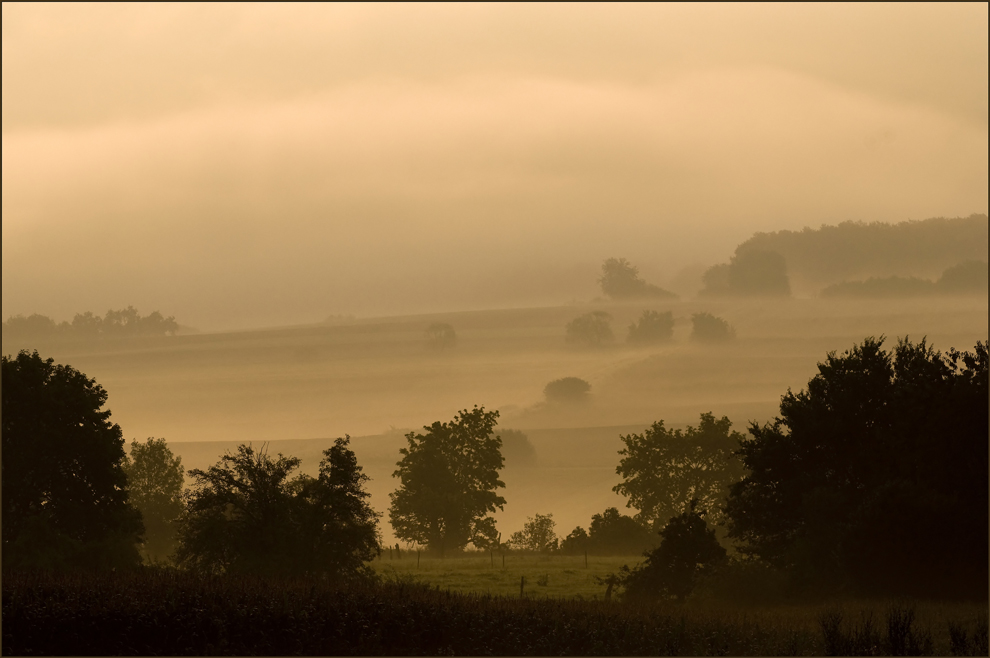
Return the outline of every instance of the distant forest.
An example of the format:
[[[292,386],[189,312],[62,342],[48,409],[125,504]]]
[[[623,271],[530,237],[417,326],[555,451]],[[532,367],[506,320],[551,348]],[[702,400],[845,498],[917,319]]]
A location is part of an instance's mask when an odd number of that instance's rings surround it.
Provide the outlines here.
[[[177,334],[178,324],[173,316],[165,317],[158,311],[154,311],[143,318],[132,305],[120,310],[108,310],[103,317],[88,312],[76,314],[71,323],[66,321],[59,323],[48,317],[36,313],[26,317],[22,315],[13,316],[3,323],[3,333],[10,337],[85,339],[142,336],[164,336]]]
[[[986,261],[988,252],[988,218],[986,214],[974,214],[964,218],[935,218],[890,224],[884,223],[843,222],[837,225],[799,231],[786,230],[769,233],[758,233],[737,247],[736,255],[751,251],[774,252],[784,257],[790,276],[804,284],[818,288],[844,280],[894,276],[917,276],[936,279],[947,269],[966,261]]]

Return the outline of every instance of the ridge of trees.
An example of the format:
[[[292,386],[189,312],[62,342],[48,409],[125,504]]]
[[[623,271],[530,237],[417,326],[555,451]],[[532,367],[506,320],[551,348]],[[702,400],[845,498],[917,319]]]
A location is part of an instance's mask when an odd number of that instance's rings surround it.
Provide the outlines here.
[[[935,295],[986,295],[988,291],[988,263],[984,261],[966,261],[945,270],[939,279],[934,281],[915,277],[892,276],[888,277],[871,277],[862,281],[845,281],[825,287],[820,293],[822,297],[849,297],[872,298],[928,296]]]
[[[87,339],[138,336],[164,336],[175,335],[179,328],[173,316],[164,317],[160,312],[154,311],[143,318],[132,305],[120,310],[108,310],[102,318],[90,312],[76,314],[71,323],[66,321],[59,323],[48,317],[37,313],[26,317],[22,315],[11,316],[7,321],[3,322],[3,332],[15,337]]]

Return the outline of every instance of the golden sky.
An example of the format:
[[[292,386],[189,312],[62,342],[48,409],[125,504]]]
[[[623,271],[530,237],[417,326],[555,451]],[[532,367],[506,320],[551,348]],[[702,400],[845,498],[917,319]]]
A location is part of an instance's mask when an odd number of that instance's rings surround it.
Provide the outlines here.
[[[174,315],[181,323],[215,329],[318,321],[332,313],[376,314],[555,303],[594,296],[597,267],[604,258],[624,255],[661,286],[688,265],[720,262],[751,233],[850,220],[891,221],[987,212],[987,5],[223,5],[44,5],[3,3],[3,316],[41,312],[62,321],[77,312],[127,306]]]

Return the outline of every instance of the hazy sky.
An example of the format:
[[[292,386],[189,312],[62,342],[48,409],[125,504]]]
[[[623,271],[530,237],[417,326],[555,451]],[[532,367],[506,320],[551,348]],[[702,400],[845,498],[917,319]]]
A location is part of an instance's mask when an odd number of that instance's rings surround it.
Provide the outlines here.
[[[554,303],[593,296],[600,261],[624,255],[660,285],[688,264],[721,262],[752,232],[858,220],[895,221],[988,212],[988,5],[326,5],[44,5],[3,3],[3,316],[41,312],[62,320],[77,312],[126,306],[175,315],[180,323],[213,329],[319,321],[332,313],[375,314]]]

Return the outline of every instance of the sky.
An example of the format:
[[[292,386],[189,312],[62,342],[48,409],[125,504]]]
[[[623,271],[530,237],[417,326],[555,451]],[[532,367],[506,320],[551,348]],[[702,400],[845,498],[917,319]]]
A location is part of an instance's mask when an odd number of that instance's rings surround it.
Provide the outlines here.
[[[608,257],[627,257],[648,280],[664,285],[725,259],[752,233],[850,221],[893,221],[988,212],[987,4],[605,5],[3,4],[2,317],[40,312],[60,321],[79,313],[133,305],[144,314],[156,309],[185,325],[209,331],[318,322],[331,315],[363,316],[558,304],[594,298],[600,263]]]

